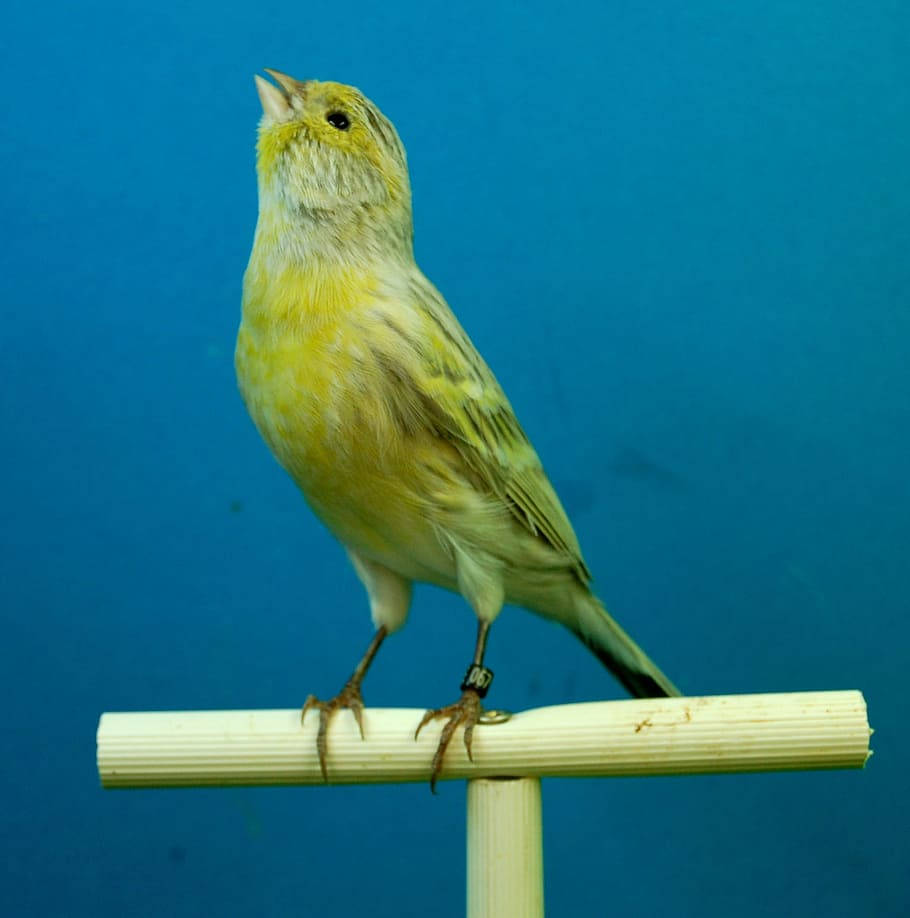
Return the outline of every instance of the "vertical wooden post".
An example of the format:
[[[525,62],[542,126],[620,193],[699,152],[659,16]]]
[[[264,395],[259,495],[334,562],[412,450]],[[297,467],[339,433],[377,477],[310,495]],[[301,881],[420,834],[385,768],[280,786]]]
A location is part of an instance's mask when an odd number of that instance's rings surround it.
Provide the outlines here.
[[[467,781],[467,918],[544,918],[541,794],[540,779],[531,777],[517,778],[480,778]]]

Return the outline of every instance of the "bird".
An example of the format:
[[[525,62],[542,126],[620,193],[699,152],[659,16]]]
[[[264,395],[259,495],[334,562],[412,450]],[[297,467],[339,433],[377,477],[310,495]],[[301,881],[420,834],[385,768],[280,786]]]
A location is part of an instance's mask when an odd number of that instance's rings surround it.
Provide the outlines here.
[[[350,709],[363,736],[363,679],[385,638],[406,624],[415,581],[460,593],[478,621],[474,649],[456,702],[427,711],[414,733],[436,719],[444,722],[430,768],[430,788],[435,792],[448,746],[459,727],[468,756],[473,760],[472,739],[494,673],[484,664],[489,631],[506,602],[562,624],[579,638],[634,697],[678,695],[674,685],[619,625],[592,591],[592,578],[571,523],[503,389],[446,302],[415,262],[410,182],[405,148],[393,123],[359,89],[337,82],[299,79],[265,67],[270,80],[254,76],[262,111],[255,148],[259,211],[245,277],[234,362],[240,393],[259,433],[319,519],[344,547],[366,592],[375,631],[366,651],[340,692],[327,702],[308,695],[300,717],[318,711],[317,749],[322,776],[327,781],[327,727],[342,709]]]

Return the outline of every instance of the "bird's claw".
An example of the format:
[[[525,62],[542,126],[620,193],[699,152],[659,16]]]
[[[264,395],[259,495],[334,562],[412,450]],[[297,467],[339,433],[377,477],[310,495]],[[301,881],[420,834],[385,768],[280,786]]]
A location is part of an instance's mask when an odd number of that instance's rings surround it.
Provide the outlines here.
[[[321,773],[324,781],[328,782],[327,767],[327,731],[330,720],[337,711],[346,708],[351,711],[358,726],[361,738],[365,738],[362,718],[364,706],[359,683],[350,680],[335,697],[327,701],[322,701],[312,694],[308,696],[301,710],[301,724],[303,724],[307,712],[312,709],[319,710],[319,723],[316,743]]]
[[[448,718],[442,729],[436,751],[433,758],[430,782],[431,791],[436,794],[436,785],[442,766],[445,752],[458,726],[464,726],[463,740],[469,760],[473,762],[472,748],[473,732],[482,712],[480,697],[474,689],[469,688],[464,690],[459,701],[438,709],[429,710],[425,713],[414,734],[415,740],[425,725],[436,719]]]

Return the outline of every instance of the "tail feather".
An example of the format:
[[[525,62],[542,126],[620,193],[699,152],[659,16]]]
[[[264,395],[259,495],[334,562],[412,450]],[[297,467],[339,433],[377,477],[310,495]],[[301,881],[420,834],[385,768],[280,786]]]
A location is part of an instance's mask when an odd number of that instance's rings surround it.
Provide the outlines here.
[[[593,595],[587,593],[577,604],[577,626],[572,629],[630,693],[636,697],[680,696],[680,692],[656,665],[620,626]]]

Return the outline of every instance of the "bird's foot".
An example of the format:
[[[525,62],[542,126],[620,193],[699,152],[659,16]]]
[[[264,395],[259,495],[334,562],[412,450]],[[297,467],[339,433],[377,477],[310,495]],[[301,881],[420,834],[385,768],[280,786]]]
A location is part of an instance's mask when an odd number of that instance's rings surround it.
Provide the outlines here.
[[[473,730],[482,713],[481,699],[478,691],[472,688],[465,688],[459,701],[444,707],[427,711],[423,717],[415,732],[415,740],[423,727],[434,719],[448,718],[442,730],[432,764],[430,783],[431,791],[436,794],[436,783],[442,767],[444,755],[456,729],[461,725],[464,729],[463,739],[469,759],[473,762],[472,749]]]
[[[351,678],[337,695],[328,701],[321,701],[313,695],[308,695],[301,712],[301,724],[310,708],[319,710],[319,724],[317,736],[317,750],[320,767],[324,781],[328,781],[326,760],[327,752],[327,730],[329,722],[336,712],[344,708],[350,709],[357,723],[362,740],[364,736],[362,716],[364,707],[359,681]]]

